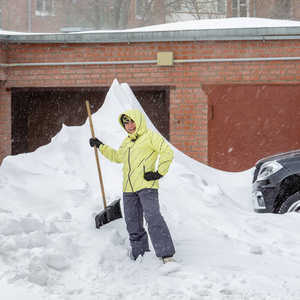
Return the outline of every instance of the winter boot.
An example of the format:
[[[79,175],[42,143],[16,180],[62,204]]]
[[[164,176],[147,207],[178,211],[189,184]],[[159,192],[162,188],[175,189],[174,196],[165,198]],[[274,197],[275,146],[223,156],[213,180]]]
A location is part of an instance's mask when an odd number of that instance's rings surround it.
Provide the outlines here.
[[[175,262],[174,258],[172,257],[174,256],[169,256],[171,257],[164,257],[162,258],[163,260],[164,265],[165,264],[169,262]]]

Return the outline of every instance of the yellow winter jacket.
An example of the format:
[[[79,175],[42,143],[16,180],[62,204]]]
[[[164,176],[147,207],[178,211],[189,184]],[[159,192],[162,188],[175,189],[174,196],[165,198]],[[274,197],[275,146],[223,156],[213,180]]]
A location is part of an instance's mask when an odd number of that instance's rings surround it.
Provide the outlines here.
[[[121,116],[124,114],[130,117],[136,124],[136,130],[133,134],[129,134],[124,140],[118,150],[113,149],[107,145],[100,145],[99,149],[104,156],[113,162],[119,163],[123,163],[123,192],[134,192],[146,188],[151,188],[158,189],[159,185],[158,180],[152,181],[146,181],[144,178],[144,173],[151,171],[156,172],[156,162],[159,155],[157,170],[161,175],[165,175],[168,171],[171,163],[174,157],[174,154],[170,147],[163,137],[147,128],[147,127],[144,115],[139,110],[129,110],[119,116],[119,122],[124,129],[125,129],[121,121]]]

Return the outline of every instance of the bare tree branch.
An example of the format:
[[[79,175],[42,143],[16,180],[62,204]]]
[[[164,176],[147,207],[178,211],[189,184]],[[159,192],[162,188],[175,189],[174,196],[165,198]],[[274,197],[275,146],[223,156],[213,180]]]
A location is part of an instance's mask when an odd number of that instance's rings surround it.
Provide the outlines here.
[[[83,27],[91,27],[95,29],[125,29],[131,27],[139,27],[153,25],[160,23],[190,20],[225,17],[227,16],[226,6],[232,2],[225,0],[139,0],[141,1],[129,0],[64,0],[69,3],[70,11],[68,15],[69,19],[69,24],[74,23],[79,24]],[[295,18],[292,11],[296,12],[298,10],[298,14],[300,19],[300,1],[286,0],[270,0],[268,4],[264,1],[256,0],[252,0],[253,8],[256,17],[282,19],[288,19]],[[141,6],[135,7],[136,3]]]

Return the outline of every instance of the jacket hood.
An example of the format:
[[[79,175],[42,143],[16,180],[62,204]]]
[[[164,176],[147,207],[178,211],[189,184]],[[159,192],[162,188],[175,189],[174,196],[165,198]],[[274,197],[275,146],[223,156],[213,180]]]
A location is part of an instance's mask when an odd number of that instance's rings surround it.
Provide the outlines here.
[[[144,115],[139,110],[135,109],[131,110],[126,111],[119,116],[119,122],[122,127],[126,132],[130,138],[135,138],[135,139],[142,135],[147,129],[146,121]],[[135,122],[136,126],[136,130],[133,134],[129,134],[126,130],[122,123],[121,118],[124,114],[125,115],[129,117]]]

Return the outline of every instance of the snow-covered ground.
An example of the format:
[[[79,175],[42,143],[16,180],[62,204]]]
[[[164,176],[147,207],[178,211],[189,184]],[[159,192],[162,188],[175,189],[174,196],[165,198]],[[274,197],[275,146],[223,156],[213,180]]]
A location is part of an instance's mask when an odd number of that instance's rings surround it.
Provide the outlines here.
[[[175,258],[177,262],[163,265],[152,251],[134,262],[128,256],[129,242],[123,218],[96,229],[94,222],[95,215],[103,209],[102,199],[93,149],[89,145],[90,129],[88,121],[81,127],[64,127],[51,143],[31,153],[7,157],[0,168],[0,289],[1,299],[42,300],[70,299],[74,300],[161,299],[248,299],[300,299],[300,236],[298,232],[300,225],[299,215],[294,213],[283,215],[253,213],[251,201],[251,181],[253,169],[239,173],[228,173],[213,169],[193,160],[174,148],[175,158],[168,174],[160,180],[160,199],[161,209],[172,233],[177,252]],[[142,109],[127,84],[119,84],[115,79],[101,109],[93,115],[96,136],[105,143],[117,148],[126,135],[117,120],[119,114],[128,109]],[[108,204],[121,197],[122,165],[113,164],[100,155],[100,161]],[[155,129],[147,117],[147,124],[151,129]]]

